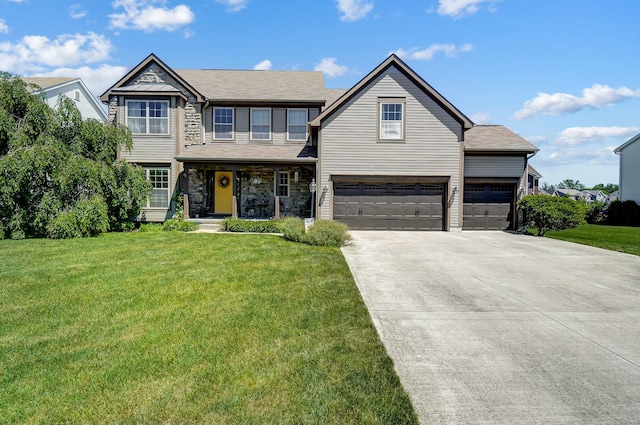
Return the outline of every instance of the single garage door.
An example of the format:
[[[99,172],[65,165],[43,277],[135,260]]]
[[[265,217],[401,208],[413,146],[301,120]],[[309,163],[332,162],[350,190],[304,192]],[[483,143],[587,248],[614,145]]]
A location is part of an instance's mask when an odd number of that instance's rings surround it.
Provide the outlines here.
[[[512,228],[514,190],[516,185],[510,184],[466,184],[465,187],[463,203],[463,230],[503,230]]]
[[[334,219],[347,225],[351,230],[444,230],[445,207],[444,202],[445,184],[399,183],[378,183],[334,182],[334,204],[333,215]]]

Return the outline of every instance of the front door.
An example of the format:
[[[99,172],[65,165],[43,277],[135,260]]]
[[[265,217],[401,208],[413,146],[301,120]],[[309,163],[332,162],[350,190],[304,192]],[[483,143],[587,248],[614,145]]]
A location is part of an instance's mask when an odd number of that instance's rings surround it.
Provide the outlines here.
[[[216,171],[214,174],[214,212],[217,214],[232,214],[233,190],[233,184],[232,180],[233,174],[231,171]]]

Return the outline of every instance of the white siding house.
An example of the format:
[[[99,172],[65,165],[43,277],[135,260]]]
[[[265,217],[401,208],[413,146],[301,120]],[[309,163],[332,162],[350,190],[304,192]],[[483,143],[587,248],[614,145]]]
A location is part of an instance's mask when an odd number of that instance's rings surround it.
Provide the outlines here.
[[[74,78],[36,77],[27,77],[22,79],[27,83],[34,84],[40,87],[47,103],[50,107],[55,108],[57,105],[61,96],[65,96],[74,101],[83,119],[94,119],[107,122],[107,114],[101,105],[89,90],[81,79]]]
[[[640,205],[640,134],[638,134],[613,151],[620,156],[619,177],[620,175],[619,186],[619,201],[633,200]]]

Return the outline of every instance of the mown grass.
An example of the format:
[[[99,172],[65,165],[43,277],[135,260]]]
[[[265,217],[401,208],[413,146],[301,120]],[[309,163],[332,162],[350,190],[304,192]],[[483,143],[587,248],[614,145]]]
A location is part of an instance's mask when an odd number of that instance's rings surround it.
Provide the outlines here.
[[[95,423],[328,424],[392,424],[417,423],[416,415],[374,328],[340,251],[288,242],[276,236],[161,233],[108,234],[92,239],[0,241],[0,423]]]
[[[640,256],[640,228],[636,227],[610,226],[586,224],[573,229],[568,229],[561,231],[549,231],[544,235],[547,237],[598,247],[606,249]]]

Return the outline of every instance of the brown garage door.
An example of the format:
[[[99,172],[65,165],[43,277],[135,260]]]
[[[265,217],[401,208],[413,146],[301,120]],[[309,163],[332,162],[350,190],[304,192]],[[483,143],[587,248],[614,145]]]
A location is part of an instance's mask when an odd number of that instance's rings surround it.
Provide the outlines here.
[[[359,230],[444,230],[444,202],[445,184],[397,183],[343,183],[335,182],[334,187],[334,219],[347,225],[350,229]]]
[[[513,208],[513,202],[515,185],[511,184],[466,184],[465,187],[463,205],[463,230],[503,230],[512,228]]]

